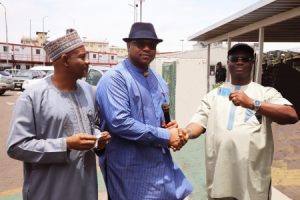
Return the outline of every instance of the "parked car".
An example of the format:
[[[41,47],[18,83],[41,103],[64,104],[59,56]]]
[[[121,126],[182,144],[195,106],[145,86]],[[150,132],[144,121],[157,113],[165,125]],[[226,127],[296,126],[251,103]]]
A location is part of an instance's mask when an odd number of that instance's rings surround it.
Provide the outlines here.
[[[44,77],[50,74],[54,73],[54,66],[35,66],[29,69],[31,70],[35,70],[44,72]]]
[[[39,79],[29,79],[24,81],[22,85],[22,90],[25,90],[38,83],[40,83],[38,82],[49,77],[50,75],[51,77],[53,73],[51,73],[44,77]]]
[[[5,69],[6,72],[9,72],[12,76],[13,78],[15,75],[20,69],[15,69],[9,68],[11,69]]]
[[[16,75],[13,77],[14,85],[15,88],[20,88],[22,91],[22,86],[24,81],[27,80],[32,79],[36,79],[43,78],[43,75],[39,72],[35,70],[21,70],[19,71],[18,71]]]
[[[10,73],[6,71],[2,70],[1,72],[0,70],[0,95],[2,95],[8,90],[13,90],[14,88],[13,78],[12,77]]]
[[[86,82],[95,87],[100,79],[103,75],[103,74],[109,70],[113,69],[112,68],[108,66],[90,66],[85,80]]]

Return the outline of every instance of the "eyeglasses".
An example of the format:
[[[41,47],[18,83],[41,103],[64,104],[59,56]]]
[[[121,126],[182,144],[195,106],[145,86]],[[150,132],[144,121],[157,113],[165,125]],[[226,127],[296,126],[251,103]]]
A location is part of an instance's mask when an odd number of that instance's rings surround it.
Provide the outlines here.
[[[228,59],[230,62],[235,63],[239,61],[239,60],[243,62],[249,62],[253,60],[253,58],[251,57],[247,57],[233,56],[229,56]]]
[[[157,43],[152,41],[135,40],[134,40],[132,42],[136,47],[140,49],[144,49],[146,46],[151,50],[155,50],[157,45]]]

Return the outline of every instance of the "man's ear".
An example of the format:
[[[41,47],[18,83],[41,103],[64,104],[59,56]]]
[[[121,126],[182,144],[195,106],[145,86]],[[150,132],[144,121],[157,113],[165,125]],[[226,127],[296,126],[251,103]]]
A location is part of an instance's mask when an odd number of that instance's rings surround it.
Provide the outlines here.
[[[64,65],[64,66],[68,66],[69,65],[68,62],[68,56],[66,54],[62,54],[61,57],[62,61]]]

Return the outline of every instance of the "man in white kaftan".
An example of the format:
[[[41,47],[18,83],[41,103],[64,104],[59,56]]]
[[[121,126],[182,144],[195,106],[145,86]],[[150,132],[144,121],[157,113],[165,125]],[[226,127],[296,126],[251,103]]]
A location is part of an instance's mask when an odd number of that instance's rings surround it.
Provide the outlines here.
[[[234,91],[236,86],[229,83],[225,83],[219,88],[212,91],[205,96],[191,121],[200,125],[206,128],[206,168],[208,193],[212,196],[220,197],[228,195],[241,199],[267,199],[270,188],[272,156],[273,154],[273,142],[271,126],[271,120],[264,116],[257,116],[253,110],[244,108],[240,106],[235,107],[229,99],[229,95],[222,94],[222,91],[227,90]],[[281,94],[272,88],[262,86],[256,83],[252,82],[247,85],[241,86],[240,90],[250,97],[265,102],[282,105],[291,105],[291,103],[282,97]],[[232,123],[232,128],[227,127]],[[234,115],[230,114],[234,111]]]
[[[202,100],[196,112],[187,127],[187,131],[190,132],[190,138],[198,137],[202,133],[206,131],[206,172],[208,199],[265,200],[270,199],[271,178],[271,167],[273,155],[273,142],[271,126],[271,122],[275,121],[282,124],[295,123],[298,119],[297,115],[290,102],[281,96],[279,92],[273,88],[265,87],[251,81],[251,71],[253,63],[254,53],[252,48],[245,44],[239,44],[231,48],[228,53],[228,64],[232,79],[231,83],[225,83],[208,93]]]

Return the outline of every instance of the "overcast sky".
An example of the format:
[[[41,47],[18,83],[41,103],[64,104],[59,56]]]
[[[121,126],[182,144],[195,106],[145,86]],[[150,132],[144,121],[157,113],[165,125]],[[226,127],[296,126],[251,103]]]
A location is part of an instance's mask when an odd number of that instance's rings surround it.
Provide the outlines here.
[[[31,37],[35,36],[36,31],[42,31],[44,22],[44,31],[49,31],[48,35],[51,36],[62,33],[68,28],[76,28],[81,36],[90,40],[104,40],[108,41],[110,45],[125,47],[125,43],[121,39],[127,37],[134,18],[133,7],[128,4],[133,4],[134,0],[30,0],[0,0],[0,2],[6,6],[8,29],[8,40],[12,43],[20,43],[21,37],[25,36],[30,37],[30,19],[31,21]],[[165,41],[158,46],[159,51],[180,51],[183,43],[183,50],[191,49],[194,42],[188,42],[187,38],[199,31],[257,2],[259,0],[144,0],[142,8],[142,18],[144,22],[150,22],[154,24],[158,37]],[[5,43],[5,30],[4,9],[0,5],[0,41]],[[270,50],[276,48],[281,48],[285,49],[289,47],[293,48],[300,47],[299,42],[298,44],[280,45],[265,45],[265,50]]]

